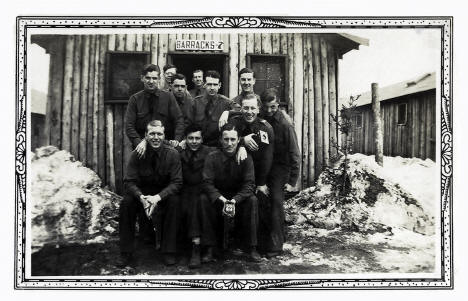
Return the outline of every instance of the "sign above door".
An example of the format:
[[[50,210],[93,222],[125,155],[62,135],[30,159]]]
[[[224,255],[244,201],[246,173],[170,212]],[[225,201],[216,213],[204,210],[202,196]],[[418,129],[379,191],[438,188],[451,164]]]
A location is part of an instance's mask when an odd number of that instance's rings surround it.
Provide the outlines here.
[[[224,48],[224,43],[223,41],[211,40],[177,40],[176,43],[176,50],[187,50],[208,51],[222,51]]]

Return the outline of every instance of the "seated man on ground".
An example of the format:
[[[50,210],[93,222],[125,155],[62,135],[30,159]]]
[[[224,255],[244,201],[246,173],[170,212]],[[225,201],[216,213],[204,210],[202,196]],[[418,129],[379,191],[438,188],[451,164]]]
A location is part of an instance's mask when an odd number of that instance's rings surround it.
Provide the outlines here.
[[[128,163],[126,175],[124,181],[124,197],[120,205],[119,214],[119,227],[121,258],[119,265],[124,266],[133,263],[135,228],[136,219],[138,211],[143,208],[148,219],[150,219],[156,232],[156,249],[161,251],[164,256],[164,262],[168,265],[175,264],[177,229],[177,209],[179,200],[178,193],[182,185],[182,171],[179,153],[174,148],[163,143],[164,137],[164,127],[160,120],[153,120],[147,124],[145,136],[148,147],[144,157],[139,157],[136,152],[132,152]]]

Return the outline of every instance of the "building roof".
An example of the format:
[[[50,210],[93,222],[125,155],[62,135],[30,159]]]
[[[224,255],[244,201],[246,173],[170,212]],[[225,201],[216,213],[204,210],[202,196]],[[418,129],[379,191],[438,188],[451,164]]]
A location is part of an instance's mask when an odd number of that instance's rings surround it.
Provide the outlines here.
[[[379,97],[380,101],[382,101],[408,95],[430,90],[436,88],[436,72],[426,73],[417,77],[411,79],[387,86],[383,87],[379,87]],[[356,106],[361,106],[366,105],[372,103],[372,99],[371,90],[366,92],[361,94],[361,95],[356,102]],[[341,99],[340,103],[344,103],[348,101],[349,98],[345,99]]]

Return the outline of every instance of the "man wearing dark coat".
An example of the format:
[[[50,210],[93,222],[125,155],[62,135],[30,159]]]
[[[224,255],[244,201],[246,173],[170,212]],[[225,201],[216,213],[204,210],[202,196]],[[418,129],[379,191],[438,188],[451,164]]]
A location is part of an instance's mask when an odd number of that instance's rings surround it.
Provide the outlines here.
[[[178,220],[177,221],[178,193],[182,185],[182,171],[179,153],[173,148],[164,143],[164,126],[158,119],[147,123],[145,136],[148,146],[143,157],[138,156],[137,152],[132,152],[128,164],[124,182],[124,197],[120,205],[119,214],[119,223],[120,245],[122,264],[126,265],[132,262],[134,250],[135,223],[138,210],[144,210],[147,218],[151,220],[156,233],[156,246],[164,255],[164,260],[167,265],[175,264],[176,243]]]
[[[237,233],[241,233],[241,239],[244,247],[249,250],[250,259],[257,262],[261,259],[256,249],[257,241],[258,207],[254,192],[255,182],[253,161],[249,154],[245,160],[238,164],[235,157],[239,142],[239,134],[235,126],[227,123],[221,130],[221,148],[209,154],[206,159],[203,170],[203,184],[205,196],[201,197],[202,229],[203,244],[206,248],[206,254],[202,257],[202,262],[208,262],[213,260],[213,248],[221,245],[221,241],[223,226],[223,215],[229,214],[234,220]]]
[[[268,224],[267,229],[265,246],[261,246],[267,250],[267,257],[271,257],[281,254],[284,241],[284,222],[285,218],[284,207],[284,192],[290,192],[294,191],[299,174],[300,162],[300,154],[296,134],[293,127],[289,121],[285,118],[283,113],[279,109],[279,102],[276,89],[272,88],[264,91],[261,96],[262,106],[262,115],[270,124],[273,128],[275,135],[273,161],[268,180],[270,191],[270,203],[269,210],[263,210],[262,214],[266,214],[265,219]]]
[[[159,120],[164,124],[166,139],[170,141],[171,145],[177,146],[179,141],[183,139],[184,123],[184,118],[173,94],[158,89],[158,83],[160,72],[159,67],[152,64],[147,64],[142,71],[141,80],[144,85],[144,90],[138,92],[130,97],[125,116],[125,131],[128,138],[131,142],[138,155],[143,156],[145,152],[147,142],[144,138],[146,126],[151,120]]]

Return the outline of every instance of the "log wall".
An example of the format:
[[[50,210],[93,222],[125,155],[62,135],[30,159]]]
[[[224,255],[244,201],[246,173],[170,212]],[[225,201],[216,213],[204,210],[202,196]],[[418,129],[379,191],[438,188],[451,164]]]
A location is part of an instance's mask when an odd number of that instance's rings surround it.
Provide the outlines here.
[[[435,161],[435,128],[436,124],[435,99],[435,90],[431,90],[425,92],[404,96],[396,99],[381,101],[381,116],[383,128],[383,152],[385,156],[417,157],[424,160],[428,158]],[[361,153],[369,155],[374,154],[374,136],[372,128],[372,111],[371,104],[356,108],[362,115],[362,127],[357,129],[355,121],[353,121],[353,130],[351,136],[353,143],[353,152]],[[405,124],[398,124],[398,104],[407,103],[407,119]]]

